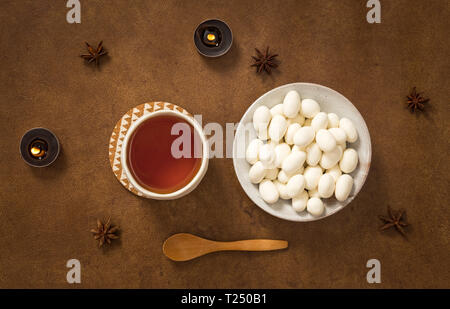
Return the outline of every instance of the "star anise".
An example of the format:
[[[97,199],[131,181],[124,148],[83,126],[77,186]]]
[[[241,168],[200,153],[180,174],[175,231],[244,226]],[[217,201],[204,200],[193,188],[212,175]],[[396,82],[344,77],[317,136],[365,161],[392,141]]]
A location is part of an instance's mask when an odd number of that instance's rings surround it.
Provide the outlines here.
[[[95,49],[87,42],[85,42],[89,54],[84,54],[80,56],[89,62],[88,63],[95,61],[95,62],[98,67],[99,63],[99,58],[102,56],[107,54],[107,51],[104,50],[102,41],[101,40],[96,49]]]
[[[380,227],[380,230],[385,230],[394,226],[396,230],[405,237],[406,237],[404,227],[408,226],[409,224],[404,221],[403,216],[406,212],[404,210],[393,212],[389,205],[388,207],[388,216],[379,216],[380,220],[384,222],[384,225]]]
[[[415,112],[417,110],[422,111],[424,108],[424,104],[428,102],[430,100],[427,98],[425,98],[421,96],[421,94],[416,91],[416,87],[415,86],[407,97],[407,105],[411,112]]]
[[[257,67],[257,73],[261,73],[263,70],[270,74],[272,69],[278,67],[278,64],[274,61],[278,54],[270,54],[269,51],[269,47],[267,47],[264,54],[259,50],[260,49],[255,48],[257,55],[258,56],[252,56],[252,57],[255,62],[250,66],[254,66]]]
[[[98,243],[99,248],[103,246],[105,243],[110,244],[111,244],[111,240],[113,240],[118,238],[120,237],[116,234],[119,230],[119,227],[111,225],[111,219],[109,218],[106,223],[101,222],[98,218],[97,221],[97,228],[95,229],[91,229],[91,233],[95,234],[94,235],[94,239],[99,241],[99,245]]]

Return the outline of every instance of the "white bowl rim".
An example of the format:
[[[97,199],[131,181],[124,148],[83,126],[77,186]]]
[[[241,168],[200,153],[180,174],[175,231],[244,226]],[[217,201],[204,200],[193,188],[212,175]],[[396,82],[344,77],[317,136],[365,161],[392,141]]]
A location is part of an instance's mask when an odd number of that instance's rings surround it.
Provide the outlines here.
[[[123,149],[121,155],[122,166],[128,179],[132,185],[134,187],[147,198],[166,200],[177,199],[189,193],[200,183],[206,172],[209,163],[208,148],[208,143],[201,127],[195,119],[183,113],[173,110],[167,110],[165,109],[152,112],[139,118],[131,125],[125,136],[123,143]],[[162,115],[174,115],[183,119],[192,125],[200,137],[202,142],[202,162],[200,168],[192,180],[184,187],[176,191],[165,194],[153,192],[146,189],[139,185],[132,175],[127,165],[128,142],[130,137],[136,128],[142,123],[150,118]]]
[[[296,222],[308,222],[321,220],[338,212],[347,206],[358,194],[364,185],[366,181],[370,169],[370,165],[372,154],[372,147],[370,135],[367,125],[362,115],[353,103],[346,97],[334,89],[319,84],[306,82],[295,82],[293,83],[285,84],[272,89],[268,91],[256,99],[247,109],[241,118],[238,126],[236,129],[236,133],[233,144],[233,164],[236,176],[242,188],[252,202],[266,212],[278,218],[289,221]],[[237,142],[236,137],[237,133],[243,125],[243,120],[250,111],[253,106],[270,94],[284,88],[292,87],[297,85],[305,86],[309,86],[321,88],[334,93],[348,101],[363,121],[364,128],[367,133],[368,151],[368,160],[369,164],[363,176],[360,187],[354,192],[352,197],[347,198],[344,202],[340,202],[341,206],[326,214],[318,217],[311,216],[307,218],[301,217],[300,216],[296,219],[282,214],[268,205],[268,207],[263,207],[254,201],[252,197],[246,192],[243,180],[239,175],[237,167]]]

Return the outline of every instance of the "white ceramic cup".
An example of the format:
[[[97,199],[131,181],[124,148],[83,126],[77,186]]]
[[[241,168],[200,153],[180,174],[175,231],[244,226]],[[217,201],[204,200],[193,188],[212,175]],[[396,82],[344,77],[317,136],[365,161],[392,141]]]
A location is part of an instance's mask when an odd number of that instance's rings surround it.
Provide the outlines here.
[[[166,110],[161,110],[155,111],[143,116],[134,122],[130,127],[123,141],[123,149],[121,155],[122,166],[130,183],[143,197],[152,199],[163,200],[171,200],[179,198],[188,194],[196,188],[206,173],[209,161],[208,150],[209,149],[206,137],[197,121],[190,116],[174,110]],[[134,178],[128,166],[127,160],[128,152],[129,140],[133,133],[140,124],[153,117],[163,116],[161,115],[169,115],[178,117],[181,119],[186,121],[193,126],[201,140],[202,144],[202,160],[201,165],[197,173],[187,185],[176,191],[166,194],[156,193],[143,188]]]

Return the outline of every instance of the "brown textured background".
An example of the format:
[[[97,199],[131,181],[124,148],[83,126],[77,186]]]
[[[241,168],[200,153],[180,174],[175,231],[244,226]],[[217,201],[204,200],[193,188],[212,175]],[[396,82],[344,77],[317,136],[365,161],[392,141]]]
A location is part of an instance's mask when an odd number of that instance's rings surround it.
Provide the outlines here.
[[[1,0],[0,5],[1,44],[0,49],[1,112],[0,117],[0,288],[233,288],[449,288],[449,136],[449,5],[447,1],[382,1],[382,24],[366,23],[366,1],[351,0],[243,1],[105,1],[82,0],[82,24],[67,24],[65,0],[25,1]],[[367,182],[358,197],[341,212],[323,220],[305,224],[282,221],[263,212],[248,199],[235,177],[231,159],[212,159],[203,183],[191,194],[177,201],[155,201],[138,198],[124,189],[114,177],[108,162],[108,140],[116,121],[131,107],[151,100],[162,100],[181,105],[193,114],[202,114],[205,122],[237,122],[248,106],[258,97],[274,87],[297,81],[320,83],[341,92],[355,104],[367,122],[373,143],[373,162]],[[279,238],[290,241],[289,249],[281,252],[212,254],[186,263],[173,263],[162,255],[161,246],[166,237],[178,232],[189,232],[213,239]],[[20,138],[25,131],[35,126],[44,126],[54,131],[62,143],[62,154],[52,167],[41,169],[31,168],[22,161],[18,149]],[[193,31],[198,23],[212,17],[223,19],[232,27],[235,39],[231,52],[219,59],[206,59],[197,54],[193,44]],[[122,229],[121,240],[109,249],[100,251],[89,232],[97,218],[110,216]],[[268,44],[280,55],[281,67],[273,76],[257,76],[249,66],[254,49]],[[380,234],[377,215],[385,213],[387,204],[408,210],[409,241],[392,230]],[[100,69],[85,65],[80,57],[85,39],[94,44],[103,39],[110,56],[104,59]],[[432,100],[425,114],[414,115],[405,110],[405,96],[414,85]],[[66,281],[66,261],[72,258],[80,259],[82,266],[82,284],[70,286]],[[382,284],[370,286],[366,281],[366,261],[372,258],[380,259],[382,266]]]

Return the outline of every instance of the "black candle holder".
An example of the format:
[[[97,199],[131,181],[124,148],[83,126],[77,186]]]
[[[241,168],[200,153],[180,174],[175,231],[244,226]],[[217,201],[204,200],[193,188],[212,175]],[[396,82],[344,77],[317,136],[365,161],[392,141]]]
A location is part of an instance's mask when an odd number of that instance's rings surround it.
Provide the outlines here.
[[[228,52],[231,47],[233,40],[233,36],[231,30],[228,25],[224,22],[220,20],[215,19],[211,19],[203,22],[197,27],[194,33],[194,42],[197,49],[199,53],[207,57],[218,57],[223,55]]]
[[[60,145],[58,140],[54,133],[47,129],[43,128],[33,128],[25,133],[21,140],[20,147],[20,152],[22,157],[26,163],[34,167],[44,167],[48,166],[54,162],[58,156],[60,151]]]

